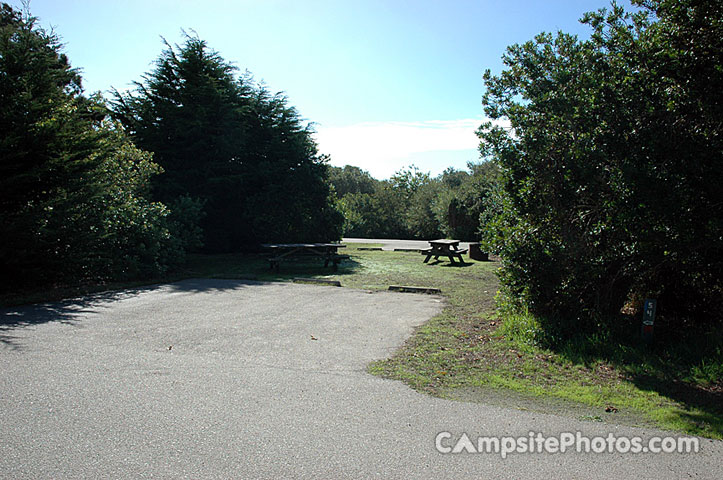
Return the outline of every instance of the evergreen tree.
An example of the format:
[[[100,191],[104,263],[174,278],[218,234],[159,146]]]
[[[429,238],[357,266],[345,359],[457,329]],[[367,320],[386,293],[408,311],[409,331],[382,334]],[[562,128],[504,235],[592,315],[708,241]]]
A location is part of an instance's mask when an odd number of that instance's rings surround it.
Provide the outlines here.
[[[154,152],[156,160],[166,172],[154,181],[154,193],[160,201],[172,202],[180,196],[192,197],[204,205],[205,217],[202,223],[206,248],[210,251],[235,251],[244,246],[266,241],[304,241],[337,239],[340,235],[341,217],[332,205],[327,178],[328,174],[324,158],[318,155],[310,125],[304,125],[297,112],[282,94],[271,95],[266,89],[255,84],[249,74],[236,77],[234,68],[198,38],[188,36],[182,47],[167,45],[156,63],[156,68],[137,83],[135,91],[125,94],[115,92],[114,113],[132,135],[135,142],[144,149]]]
[[[106,110],[101,97],[87,98],[82,95],[81,77],[71,66],[56,36],[37,27],[33,17],[24,16],[5,3],[0,8],[0,179],[0,283],[5,288],[51,282],[68,282],[84,278],[128,277],[162,271],[170,261],[178,257],[180,246],[171,238],[166,224],[168,212],[164,205],[150,203],[145,196],[149,178],[159,171],[149,154],[136,149],[114,125],[105,119]]]

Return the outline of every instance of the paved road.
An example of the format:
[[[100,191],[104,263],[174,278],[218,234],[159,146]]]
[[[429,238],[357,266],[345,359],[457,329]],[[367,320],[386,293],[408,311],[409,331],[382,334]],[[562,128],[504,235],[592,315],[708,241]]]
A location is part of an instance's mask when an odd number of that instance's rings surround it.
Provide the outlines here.
[[[416,393],[400,382],[384,380],[364,373],[368,361],[389,355],[416,326],[440,310],[442,304],[439,298],[411,294],[373,293],[333,287],[212,280],[189,280],[181,283],[51,305],[42,305],[1,311],[0,350],[0,475],[4,478],[407,478],[619,478],[723,478],[723,442],[702,441],[702,453],[685,455],[559,454],[514,454],[504,459],[492,454],[441,455],[435,448],[435,435],[446,430],[453,436],[442,443],[445,447],[463,434],[527,436],[530,430],[548,435],[580,430],[586,435],[654,435],[660,432],[578,421],[550,415],[438,399]]]
[[[394,250],[395,248],[410,249],[420,249],[429,247],[429,242],[425,240],[413,240],[391,239],[377,239],[355,238],[343,238],[342,243],[369,243],[382,244],[382,250]],[[469,248],[469,242],[460,242],[460,248]]]

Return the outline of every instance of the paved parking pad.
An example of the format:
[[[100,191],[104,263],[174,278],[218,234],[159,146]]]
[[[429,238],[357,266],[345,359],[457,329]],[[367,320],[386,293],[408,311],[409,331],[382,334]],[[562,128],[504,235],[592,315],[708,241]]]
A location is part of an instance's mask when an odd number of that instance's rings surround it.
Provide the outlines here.
[[[527,436],[532,430],[549,436],[578,431],[588,436],[638,436],[665,435],[661,432],[578,421],[563,417],[439,399],[416,393],[403,384],[366,374],[367,362],[390,355],[417,326],[442,310],[444,303],[438,296],[373,292],[323,286],[217,280],[189,280],[183,282],[53,304],[0,310],[0,458],[0,475],[4,478],[548,478],[680,478],[722,478],[723,442],[701,440],[700,454],[513,454],[504,459],[494,454],[440,454],[434,445],[438,432],[450,432],[443,445],[451,447],[460,436]]]

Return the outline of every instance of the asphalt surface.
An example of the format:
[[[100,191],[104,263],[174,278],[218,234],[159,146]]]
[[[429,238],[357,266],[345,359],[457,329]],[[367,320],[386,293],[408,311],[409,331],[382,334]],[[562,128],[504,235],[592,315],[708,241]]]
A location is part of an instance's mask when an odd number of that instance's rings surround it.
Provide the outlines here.
[[[723,478],[723,442],[701,440],[701,452],[694,454],[518,454],[506,457],[489,453],[440,454],[434,446],[438,432],[451,432],[441,444],[450,448],[464,432],[474,439],[478,436],[528,436],[530,431],[550,435],[579,431],[586,436],[656,436],[662,432],[588,422],[531,412],[439,399],[417,393],[401,383],[377,378],[364,371],[369,361],[388,356],[413,330],[444,307],[441,298],[416,294],[372,293],[336,287],[213,280],[190,280],[179,283],[76,300],[0,311],[0,379],[0,477],[5,478],[432,478],[563,478],[618,479]]]
[[[368,243],[381,244],[383,250],[406,249],[421,249],[429,247],[429,242],[425,240],[414,240],[392,239],[378,239],[356,238],[343,238],[341,243]],[[469,248],[469,242],[460,242],[460,248]]]

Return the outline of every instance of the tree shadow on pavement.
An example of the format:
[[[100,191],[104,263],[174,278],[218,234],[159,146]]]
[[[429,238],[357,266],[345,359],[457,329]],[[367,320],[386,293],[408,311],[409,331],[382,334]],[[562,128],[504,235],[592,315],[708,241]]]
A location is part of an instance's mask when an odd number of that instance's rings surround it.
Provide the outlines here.
[[[4,332],[15,327],[34,325],[50,322],[73,323],[86,314],[94,313],[103,308],[107,308],[114,302],[136,297],[140,295],[165,289],[171,292],[202,292],[236,290],[258,282],[241,279],[189,279],[167,284],[161,284],[90,294],[62,301],[41,303],[21,306],[7,307],[0,309],[0,332]]]
[[[173,293],[183,292],[190,293],[198,293],[237,290],[264,282],[290,281],[295,278],[306,278],[311,279],[331,276],[342,276],[355,273],[362,265],[353,259],[344,260],[336,272],[330,267],[324,267],[323,263],[307,260],[298,262],[292,261],[283,263],[279,271],[271,270],[265,258],[258,255],[232,255],[196,256],[196,261],[186,270],[177,273],[175,278],[167,282],[147,286],[126,288],[121,287],[117,290],[82,295],[66,300],[0,308],[0,344],[12,348],[18,348],[17,337],[12,332],[19,328],[51,322],[75,324],[87,315],[108,307],[114,302],[163,289]],[[178,277],[187,279],[177,281]]]
[[[0,309],[0,344],[12,348],[18,348],[17,337],[13,333],[16,329],[36,325],[52,322],[74,325],[85,315],[94,313],[115,301],[133,297],[145,292],[153,291],[161,287],[156,285],[147,287],[91,294],[62,301],[41,303],[29,305],[7,307]]]

